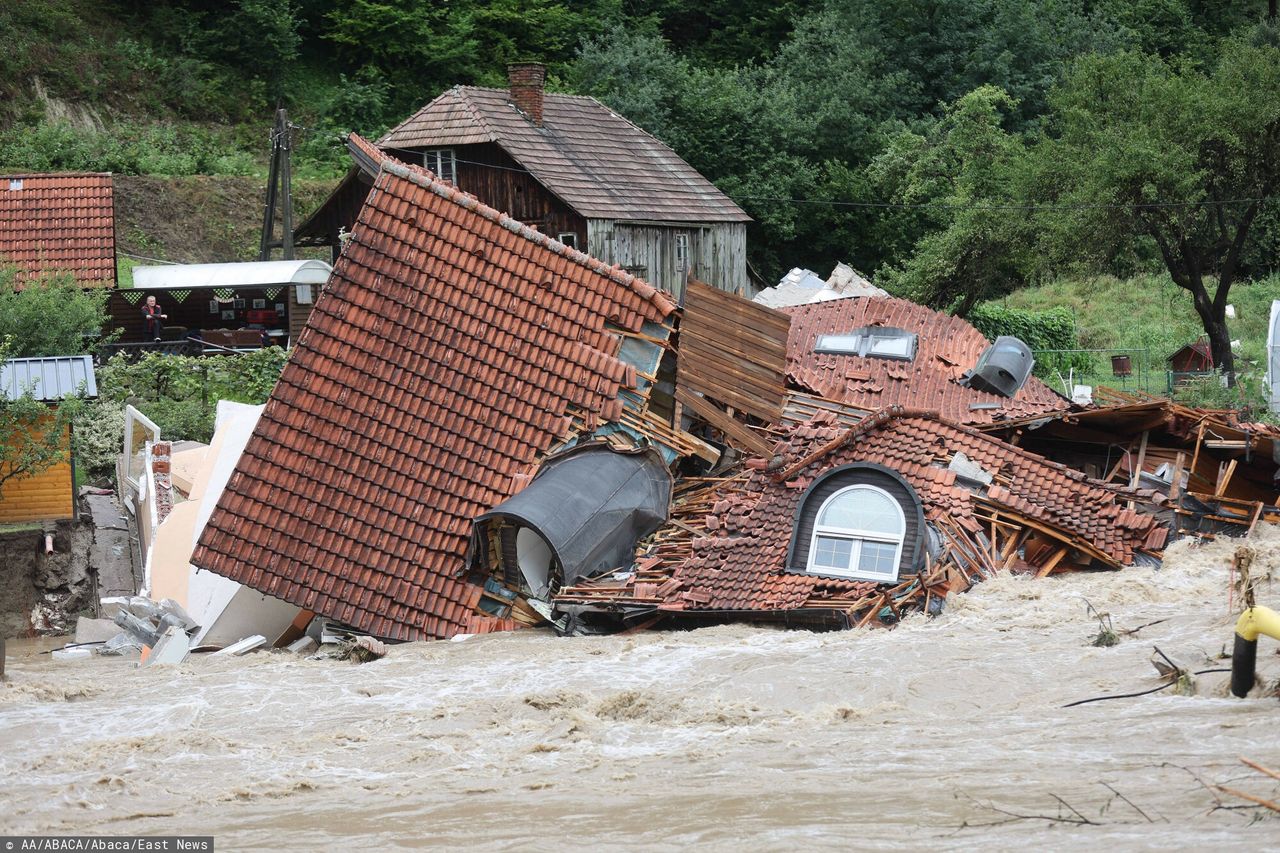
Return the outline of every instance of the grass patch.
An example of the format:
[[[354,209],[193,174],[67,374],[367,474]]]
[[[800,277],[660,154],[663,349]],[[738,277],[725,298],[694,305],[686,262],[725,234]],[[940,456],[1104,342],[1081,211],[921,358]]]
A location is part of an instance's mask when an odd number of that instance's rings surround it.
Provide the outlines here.
[[[1165,395],[1169,386],[1167,358],[1184,345],[1198,339],[1204,332],[1189,293],[1176,286],[1167,276],[1147,275],[1124,280],[1109,277],[1058,280],[1011,294],[995,304],[1024,310],[1041,311],[1063,306],[1074,316],[1080,348],[1131,352],[1134,375],[1123,381],[1112,374],[1108,352],[1093,354],[1087,369],[1072,376],[1047,379],[1061,390],[1064,380],[1086,385],[1101,385]],[[1207,383],[1179,390],[1175,397],[1205,404],[1259,404],[1266,359],[1266,344],[1271,302],[1280,297],[1280,275],[1255,282],[1240,282],[1231,287],[1230,302],[1236,308],[1236,318],[1227,322],[1233,340],[1238,340],[1236,367],[1242,378],[1241,389],[1228,391]]]

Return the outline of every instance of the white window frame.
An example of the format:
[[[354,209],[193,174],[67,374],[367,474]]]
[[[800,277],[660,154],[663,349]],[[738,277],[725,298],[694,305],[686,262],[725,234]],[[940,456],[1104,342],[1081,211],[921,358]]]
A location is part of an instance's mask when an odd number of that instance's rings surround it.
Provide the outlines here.
[[[865,327],[848,333],[819,335],[813,351],[822,354],[849,355],[907,361],[913,361],[917,352],[918,336],[904,330],[886,327]],[[892,351],[900,345],[906,349],[905,353]],[[885,343],[891,345],[885,349],[880,347]]]
[[[438,149],[428,149],[423,152],[423,166],[438,178],[456,186],[456,156],[453,148],[440,148]]]
[[[686,272],[690,269],[689,260],[689,235],[685,233],[679,233],[674,236],[674,248],[677,271]]]
[[[557,240],[568,247],[581,250],[578,244],[578,236],[576,232],[565,232],[557,235]]]
[[[806,569],[808,573],[854,580],[867,580],[891,584],[898,580],[902,555],[906,537],[906,517],[900,502],[883,489],[867,484],[855,484],[838,490],[825,499],[815,515],[810,538],[810,546]],[[886,498],[897,511],[900,533],[895,536],[878,531],[822,525],[819,521],[827,507],[838,499],[855,491],[873,492]],[[860,571],[858,567],[861,553],[861,547],[863,542],[870,542],[895,545],[892,575]],[[816,561],[819,536],[852,542],[849,569],[842,570],[838,567],[818,565]]]

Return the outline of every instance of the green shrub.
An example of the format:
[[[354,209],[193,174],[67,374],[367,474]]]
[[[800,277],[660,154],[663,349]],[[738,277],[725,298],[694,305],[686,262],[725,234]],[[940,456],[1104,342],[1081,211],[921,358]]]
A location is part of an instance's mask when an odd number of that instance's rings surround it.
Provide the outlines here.
[[[288,356],[280,347],[269,347],[247,353],[207,358],[149,353],[132,362],[121,352],[99,368],[97,375],[102,409],[130,404],[156,423],[165,438],[210,442],[213,434],[217,400],[223,399],[252,404],[262,404],[268,399]],[[114,452],[118,452],[122,436],[109,434],[110,414],[94,410],[90,416],[98,422],[89,426],[95,448],[99,439],[104,447],[114,440]]]
[[[16,284],[16,270],[10,267],[0,267],[0,342],[8,340],[10,358],[74,355],[88,352],[92,341],[106,324],[107,289],[81,288],[69,273],[50,274],[25,283],[20,291]]]
[[[94,478],[109,476],[113,473],[116,459],[122,448],[124,427],[124,404],[118,401],[101,398],[86,402],[76,419],[74,426],[74,445],[78,469]]]
[[[1005,307],[994,303],[978,305],[966,318],[987,337],[992,340],[1002,335],[1017,337],[1035,351],[1035,374],[1042,378],[1054,378],[1057,373],[1065,374],[1087,372],[1093,369],[1093,359],[1086,353],[1045,352],[1057,350],[1072,350],[1080,348],[1074,318],[1070,311],[1064,308],[1056,308],[1040,311],[1031,311]]]

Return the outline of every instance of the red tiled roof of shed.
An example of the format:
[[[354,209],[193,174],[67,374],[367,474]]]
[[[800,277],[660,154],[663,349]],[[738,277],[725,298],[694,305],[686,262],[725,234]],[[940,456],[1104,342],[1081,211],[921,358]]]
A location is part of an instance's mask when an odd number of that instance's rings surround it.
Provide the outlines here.
[[[945,419],[964,424],[985,424],[1002,419],[1065,410],[1070,404],[1033,375],[1013,398],[965,387],[956,382],[978,359],[990,342],[966,320],[904,300],[882,297],[854,297],[780,309],[792,316],[788,347],[787,371],[789,380],[822,396],[871,412],[892,405],[938,411]],[[848,333],[867,326],[895,327],[917,334],[917,353],[912,361],[814,352],[820,335]]]
[[[60,174],[29,174],[0,176],[0,264],[12,264],[18,268],[17,281],[20,285],[46,272],[69,271],[81,285],[113,287],[116,279],[112,177],[108,174],[64,173]]]
[[[634,374],[617,357],[619,341],[606,324],[637,332],[645,321],[664,321],[675,307],[654,287],[544,237],[422,171],[385,158],[359,219],[193,556],[193,563],[286,601],[388,638],[408,640],[493,629],[475,610],[481,589],[461,578],[473,518],[509,496],[516,476],[569,431],[569,413],[580,411],[601,422],[621,416],[620,391]]]

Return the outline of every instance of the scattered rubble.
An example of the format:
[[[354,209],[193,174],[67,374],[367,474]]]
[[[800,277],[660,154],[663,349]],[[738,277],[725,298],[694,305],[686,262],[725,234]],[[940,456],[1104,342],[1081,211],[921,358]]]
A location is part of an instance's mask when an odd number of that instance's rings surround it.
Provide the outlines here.
[[[1033,352],[1017,338],[987,339],[963,319],[890,297],[842,263],[826,281],[799,268],[751,302],[688,277],[682,305],[633,276],[566,247],[353,136],[350,145],[377,175],[372,193],[304,335],[265,408],[221,403],[212,445],[178,453],[153,429],[143,430],[135,498],[146,559],[145,596],[124,599],[111,619],[126,631],[103,647],[133,644],[158,663],[207,647],[228,658],[266,647],[365,662],[387,654],[384,641],[458,637],[540,624],[570,634],[746,619],[825,628],[891,627],[912,613],[937,614],[950,596],[1004,571],[1043,577],[1157,564],[1176,538],[1248,534],[1258,523],[1279,522],[1280,428],[1101,387],[1067,400],[1032,375]],[[421,272],[423,253],[442,262]]]

